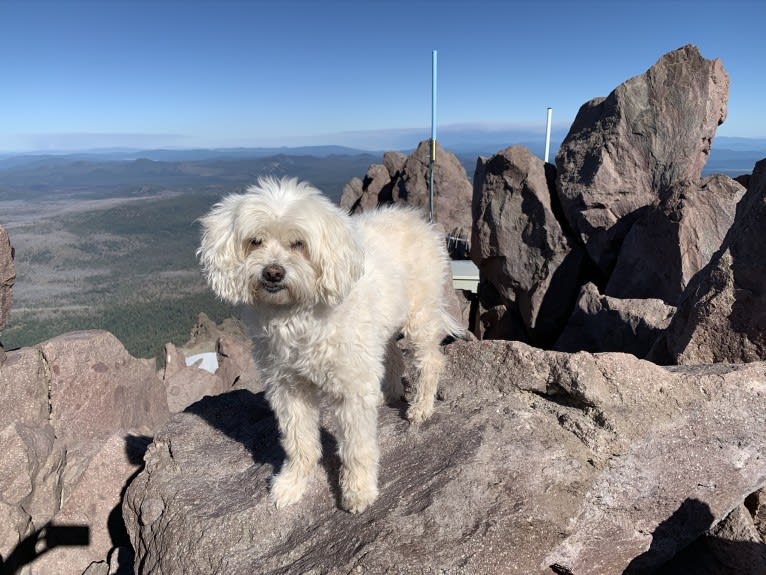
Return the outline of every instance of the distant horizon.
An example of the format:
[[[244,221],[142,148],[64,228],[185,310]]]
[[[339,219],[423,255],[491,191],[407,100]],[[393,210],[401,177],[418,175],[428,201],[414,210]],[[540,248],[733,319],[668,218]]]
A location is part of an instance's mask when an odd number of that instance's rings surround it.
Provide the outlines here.
[[[145,151],[207,151],[216,152],[258,150],[281,150],[335,148],[344,149],[354,152],[375,154],[380,152],[414,150],[421,141],[430,139],[430,134],[421,135],[419,129],[403,130],[392,131],[394,139],[402,141],[391,145],[382,144],[378,146],[332,141],[320,142],[311,138],[309,143],[284,144],[278,145],[261,144],[209,145],[202,144],[194,145],[166,145],[147,142],[145,146],[135,143],[122,145],[113,139],[111,144],[77,147],[33,148],[10,150],[0,149],[0,156],[47,155],[126,153],[135,153]],[[509,134],[501,129],[489,130],[482,133],[488,137],[483,141],[476,141],[476,132],[471,132],[471,137],[460,140],[460,133],[453,132],[444,138],[437,137],[438,144],[448,150],[452,147],[461,150],[502,145],[498,140]],[[756,151],[766,148],[766,137],[730,136],[714,136],[712,147],[717,148],[716,143],[724,145],[737,145],[734,149]],[[519,132],[508,138],[507,146],[536,144],[540,146],[544,146],[544,129],[538,134],[531,132]],[[557,148],[566,135],[566,132],[552,130],[551,141]],[[391,144],[391,137],[378,140]],[[743,148],[749,143],[753,143],[754,148]]]

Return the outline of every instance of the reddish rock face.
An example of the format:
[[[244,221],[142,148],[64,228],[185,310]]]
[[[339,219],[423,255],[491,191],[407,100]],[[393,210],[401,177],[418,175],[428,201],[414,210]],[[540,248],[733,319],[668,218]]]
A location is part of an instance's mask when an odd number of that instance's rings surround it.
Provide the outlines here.
[[[6,324],[9,317],[12,301],[12,288],[15,283],[16,275],[15,267],[13,262],[14,254],[7,232],[0,225],[0,331]]]
[[[429,210],[429,177],[430,139],[422,142],[409,157],[397,152],[387,152],[384,156],[384,163],[371,165],[363,180],[352,179],[344,189],[340,205],[353,213],[360,213],[380,205],[394,202],[418,208],[427,218]],[[434,207],[435,221],[442,226],[447,233],[455,234],[467,239],[471,232],[471,205],[472,189],[464,169],[455,155],[443,149],[437,143],[434,170],[434,184],[435,196]]]
[[[606,273],[614,264],[619,247],[640,208],[654,204],[669,187],[679,182],[698,180],[709,153],[716,129],[726,118],[729,79],[720,60],[704,60],[695,46],[686,46],[663,56],[648,71],[621,84],[607,98],[597,98],[583,105],[557,154],[557,189],[566,218],[586,247],[591,258]]]
[[[766,276],[766,160],[757,163],[751,178],[750,187],[738,206],[736,218],[721,247],[709,263],[692,280],[681,298],[676,315],[664,335],[652,351],[651,359],[663,363],[690,364],[724,362],[748,362],[766,359],[766,295],[763,290]]]
[[[578,290],[578,274],[583,252],[573,239],[566,235],[555,216],[551,200],[552,183],[549,179],[544,162],[524,147],[512,146],[487,159],[480,158],[475,172],[472,211],[474,220],[471,239],[471,256],[480,271],[481,283],[479,293],[484,308],[491,310],[498,304],[490,300],[498,296],[506,310],[517,309],[528,339],[538,345],[551,345],[568,317]],[[486,326],[485,335],[493,333],[493,327]],[[498,316],[497,323],[508,321]]]
[[[50,396],[51,408],[50,421],[56,430],[57,436],[61,441],[106,438],[118,429],[154,428],[169,417],[164,386],[156,374],[154,360],[133,358],[113,335],[105,331],[84,331],[65,334],[46,341],[38,346],[50,368]]]
[[[681,182],[672,186],[659,202],[647,208],[630,229],[622,245],[605,291],[606,295],[618,298],[659,298],[669,305],[676,305],[683,291],[693,276],[708,263],[720,246],[734,219],[737,205],[746,189],[727,176],[714,175],[697,182]]]

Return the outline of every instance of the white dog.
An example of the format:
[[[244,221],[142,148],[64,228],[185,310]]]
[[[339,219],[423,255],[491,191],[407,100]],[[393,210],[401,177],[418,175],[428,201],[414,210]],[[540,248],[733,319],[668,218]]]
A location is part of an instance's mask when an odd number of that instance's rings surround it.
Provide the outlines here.
[[[383,395],[401,398],[402,388],[399,375],[385,376],[385,359],[400,332],[410,338],[419,375],[414,396],[406,417],[416,423],[431,415],[443,359],[438,345],[445,336],[461,334],[462,329],[445,309],[444,287],[450,273],[443,238],[413,210],[389,207],[351,218],[308,184],[297,180],[265,178],[242,194],[228,195],[201,219],[204,233],[198,253],[209,284],[220,297],[234,304],[244,303],[253,306],[262,340],[255,347],[267,386],[266,396],[278,420],[286,461],[272,483],[271,496],[278,508],[299,501],[321,454],[319,419],[320,396],[328,399],[337,418],[339,451],[342,464],[340,479],[343,507],[354,514],[363,511],[376,499],[379,452],[376,439],[377,409]]]

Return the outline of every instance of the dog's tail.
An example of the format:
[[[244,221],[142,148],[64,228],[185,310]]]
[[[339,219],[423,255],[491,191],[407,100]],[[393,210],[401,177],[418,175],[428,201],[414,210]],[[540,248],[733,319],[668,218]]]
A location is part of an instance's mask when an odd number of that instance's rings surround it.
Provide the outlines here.
[[[461,339],[467,339],[467,329],[449,310],[444,307],[441,308],[440,313],[442,320],[445,338]]]

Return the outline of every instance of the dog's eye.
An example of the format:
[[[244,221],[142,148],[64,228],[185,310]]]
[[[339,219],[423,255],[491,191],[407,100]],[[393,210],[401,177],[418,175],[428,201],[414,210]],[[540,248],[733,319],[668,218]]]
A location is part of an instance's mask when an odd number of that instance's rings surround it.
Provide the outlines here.
[[[290,243],[290,248],[294,250],[302,250],[305,248],[305,244],[303,241],[299,240],[295,240]]]
[[[262,245],[262,239],[258,238],[253,238],[249,240],[249,246],[251,249],[259,247]]]

